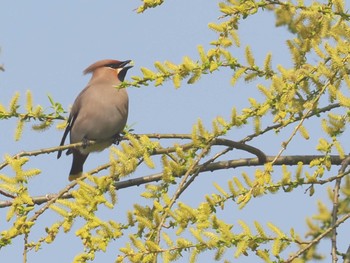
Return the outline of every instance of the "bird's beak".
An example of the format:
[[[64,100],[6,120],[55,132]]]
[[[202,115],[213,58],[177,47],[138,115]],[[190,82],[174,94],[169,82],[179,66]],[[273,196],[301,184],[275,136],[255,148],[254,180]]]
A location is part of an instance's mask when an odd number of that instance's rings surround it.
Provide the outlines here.
[[[118,68],[124,68],[124,66],[125,66],[131,62],[131,60],[128,60],[120,62],[120,65],[119,63]]]
[[[134,66],[125,66],[127,67],[123,67],[120,71],[119,70],[118,77],[120,81],[124,81],[126,74],[129,69],[133,67]]]

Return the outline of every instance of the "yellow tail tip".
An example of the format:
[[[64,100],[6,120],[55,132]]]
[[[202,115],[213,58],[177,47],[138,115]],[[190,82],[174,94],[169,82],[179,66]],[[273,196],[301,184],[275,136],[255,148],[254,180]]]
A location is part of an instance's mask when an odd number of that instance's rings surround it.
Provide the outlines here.
[[[82,172],[81,172],[77,174],[70,174],[68,179],[70,180],[68,181],[73,181],[81,177],[82,176]]]

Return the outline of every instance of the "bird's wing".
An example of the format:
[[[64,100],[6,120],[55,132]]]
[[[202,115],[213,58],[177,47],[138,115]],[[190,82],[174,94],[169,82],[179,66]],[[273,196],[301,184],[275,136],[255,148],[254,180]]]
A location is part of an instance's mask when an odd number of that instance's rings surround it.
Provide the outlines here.
[[[68,134],[71,130],[78,115],[81,104],[81,99],[83,92],[84,94],[89,87],[88,85],[78,96],[73,104],[68,120],[68,124],[64,132],[60,145],[61,146],[63,145]],[[62,151],[63,150],[59,150],[57,155],[57,159],[59,159],[61,157]],[[67,155],[71,153],[72,152],[71,149],[68,149],[67,153],[66,153]]]
[[[77,116],[77,114],[73,114],[73,112],[71,112],[71,114],[69,116],[68,120],[68,124],[64,132],[62,139],[60,143],[60,147],[61,146],[63,145],[68,134],[73,126]],[[57,159],[59,159],[61,157],[62,151],[63,150],[59,150],[57,155]]]

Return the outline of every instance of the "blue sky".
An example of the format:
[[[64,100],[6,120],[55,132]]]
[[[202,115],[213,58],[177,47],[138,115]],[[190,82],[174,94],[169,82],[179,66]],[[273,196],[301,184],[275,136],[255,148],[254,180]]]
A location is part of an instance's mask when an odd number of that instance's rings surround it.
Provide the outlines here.
[[[152,68],[154,62],[168,60],[179,63],[185,55],[198,59],[196,48],[200,43],[207,49],[211,40],[215,40],[217,34],[206,27],[208,23],[218,21],[219,13],[216,1],[187,0],[167,1],[160,7],[138,15],[134,10],[140,2],[136,1],[47,1],[39,0],[34,2],[18,1],[3,1],[0,10],[0,64],[4,64],[6,71],[0,74],[0,102],[6,105],[17,90],[21,93],[23,103],[26,90],[31,89],[35,103],[49,109],[48,94],[63,105],[67,110],[91,76],[82,76],[82,71],[93,62],[107,58],[123,60],[132,59],[135,65],[128,73],[126,79],[133,75],[140,75],[140,67]],[[151,85],[147,87],[129,89],[130,107],[128,125],[132,124],[136,133],[190,133],[193,125],[199,117],[210,127],[211,120],[217,116],[229,118],[233,105],[240,109],[248,106],[247,98],[254,96],[261,99],[256,89],[256,83],[238,83],[236,87],[230,86],[231,71],[222,70],[214,74],[205,76],[195,85],[185,85],[177,91],[170,82],[155,88]],[[305,188],[291,193],[280,193],[252,200],[245,209],[240,210],[234,205],[221,214],[225,220],[235,225],[237,232],[241,230],[236,222],[243,219],[253,227],[254,220],[259,220],[265,227],[267,222],[272,222],[288,233],[291,226],[302,233],[305,229],[305,218],[316,212],[317,199],[327,200],[326,187],[320,187],[312,198],[304,194]],[[267,12],[242,21],[240,26],[241,48],[234,49],[232,53],[240,59],[244,58],[244,46],[249,43],[260,65],[268,52],[273,52],[273,67],[279,64],[290,65],[290,57],[284,40],[292,36],[283,28],[274,28],[274,13]],[[66,185],[71,162],[71,155],[57,160],[55,153],[32,159],[28,166],[42,169],[42,174],[32,179],[30,191],[36,195],[57,192]],[[33,132],[27,124],[22,140],[14,143],[15,120],[7,120],[0,123],[1,138],[0,143],[1,155],[55,146],[59,144],[62,134],[53,127],[44,132]],[[29,253],[28,262],[70,262],[76,253],[83,251],[80,241],[72,233],[60,235],[53,245],[45,245],[41,251]],[[201,174],[191,189],[182,196],[181,200],[195,206],[204,200],[205,195],[216,191],[212,182],[217,182],[223,186],[234,176],[240,176],[242,169]],[[131,209],[134,202],[147,202],[139,196],[145,187],[141,186],[118,191],[118,204],[114,210],[105,213],[125,220],[126,211]],[[277,154],[283,141],[290,136],[291,128],[277,136],[268,136],[252,142],[254,146],[259,147],[269,155]],[[316,154],[315,145],[319,136],[324,136],[319,128],[312,130],[312,122],[309,127],[316,139],[305,142],[297,136],[298,143],[293,143],[284,154]],[[0,250],[0,257],[9,259],[13,262],[21,262],[23,239],[17,238],[12,245]],[[95,262],[113,262],[124,239],[112,243],[108,252],[98,254]],[[90,155],[84,167],[86,171],[108,161],[108,149],[102,153]],[[232,131],[229,136],[234,140],[239,140],[253,131],[252,127]],[[58,217],[53,213],[42,217],[40,223],[49,225]],[[158,172],[143,168],[129,178],[134,178]],[[0,214],[0,231],[8,224],[3,219],[6,211],[2,210]],[[38,227],[32,237],[34,241],[43,234],[43,228]],[[234,151],[231,158],[249,157],[241,152]],[[321,244],[328,257],[330,243]],[[238,262],[252,262],[253,257],[240,258]],[[340,242],[339,247],[343,249],[349,244]],[[234,253],[231,249],[225,258],[229,258]],[[188,262],[186,256],[177,262]],[[253,174],[255,168],[244,170]],[[329,175],[335,175],[337,169],[333,169]],[[350,233],[340,233],[339,237],[346,236]]]

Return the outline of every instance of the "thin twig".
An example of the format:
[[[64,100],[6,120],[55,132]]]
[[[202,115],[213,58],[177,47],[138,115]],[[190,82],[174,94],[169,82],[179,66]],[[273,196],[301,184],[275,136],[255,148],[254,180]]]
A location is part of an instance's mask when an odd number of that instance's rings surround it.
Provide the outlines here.
[[[342,176],[341,178],[337,178],[335,184],[333,191],[333,200],[332,217],[331,226],[333,226],[337,220],[338,213],[339,199],[339,192],[341,184],[341,182]],[[331,239],[332,246],[331,251],[332,259],[332,263],[336,263],[338,261],[337,252],[337,229],[335,226],[332,232]],[[350,157],[347,157],[347,158],[343,160],[341,164],[341,168],[339,170],[339,174],[344,174],[345,172],[346,167],[349,165],[350,161]]]
[[[145,136],[149,138],[152,138],[160,140],[161,139],[192,139],[192,135],[190,134],[169,134],[151,133],[145,134],[131,134],[134,136],[140,138],[138,137]]]
[[[27,263],[27,255],[28,249],[27,251],[28,239],[29,233],[25,233],[24,236],[24,242],[23,257],[23,263]]]
[[[78,181],[75,181],[71,183],[66,187],[62,190],[55,196],[51,199],[47,201],[47,202],[44,206],[34,213],[34,214],[28,221],[27,219],[27,223],[32,222],[30,223],[34,223],[48,208],[65,194],[76,185],[77,185]],[[29,232],[26,232],[24,237],[25,243],[24,251],[23,255],[24,263],[26,263],[27,257],[27,241],[29,234]],[[22,233],[18,231],[19,232],[15,232],[11,238],[12,239]],[[86,177],[87,176],[83,176],[78,180],[84,180]]]
[[[38,218],[41,215],[54,203],[59,199],[71,189],[75,187],[78,183],[78,180],[76,180],[71,183],[62,190],[53,198],[48,201],[44,206],[34,213],[34,215],[27,221],[30,222],[35,222]],[[83,176],[78,179],[81,180],[82,180],[86,178],[86,176]]]
[[[12,198],[12,199],[16,197],[15,196],[8,193],[0,189],[0,194],[7,197]]]
[[[341,178],[337,178],[339,179],[336,179],[335,184],[333,191],[333,202],[332,215],[332,219],[331,226],[333,227],[337,220],[338,211],[339,199],[339,191],[341,183]],[[331,240],[332,246],[331,251],[332,259],[332,263],[337,263],[338,259],[337,254],[337,229],[335,226],[332,231]]]
[[[350,263],[350,245],[349,245],[346,253],[344,258],[344,262],[342,263]]]
[[[207,161],[201,165],[199,166],[203,168],[203,169],[197,169],[196,171],[186,183],[181,190],[180,195],[188,188],[190,184],[192,184],[195,179],[208,165],[212,163],[218,158],[221,156],[225,155],[228,152],[232,150],[232,147],[229,147],[227,148],[219,153],[218,153]],[[266,162],[266,155],[264,155],[265,160]]]
[[[165,211],[161,218],[160,222],[156,231],[156,243],[159,244],[160,240],[160,236],[161,230],[168,215],[168,212],[172,207],[181,194],[182,193],[182,189],[185,185],[186,182],[188,178],[194,171],[198,171],[199,170],[197,166],[200,161],[208,152],[212,145],[210,141],[206,146],[191,165],[186,172],[177,189],[169,203],[165,209]]]
[[[13,159],[17,159],[21,157],[30,156],[35,156],[46,153],[46,154],[54,152],[61,150],[63,151],[69,149],[73,148],[77,148],[81,147],[87,143],[81,142],[78,143],[70,144],[69,145],[59,146],[42,149],[37,150],[33,151],[23,151],[12,156]],[[0,170],[7,166],[8,164],[8,162],[6,161],[1,164],[0,165]],[[91,145],[98,144],[94,141],[89,141],[88,144]]]
[[[285,261],[283,262],[288,263],[292,263],[293,260],[297,258],[304,253],[309,249],[316,244],[322,239],[329,234],[337,227],[341,224],[345,222],[349,217],[350,219],[350,213],[349,213],[345,215],[341,218],[342,219],[337,220],[334,225],[330,227],[324,232],[314,239],[307,245],[301,249],[296,253],[291,256]]]
[[[262,129],[259,133],[254,133],[247,136],[243,139],[239,141],[242,143],[244,143],[249,141],[256,137],[268,132],[268,131],[277,129],[283,127],[301,120],[302,117],[297,117],[299,118],[296,118],[292,121],[286,124],[277,124],[266,127],[263,131]],[[310,118],[311,117],[331,110],[335,108],[341,107],[342,106],[338,103],[334,103],[322,108],[312,110],[305,118],[306,119]]]
[[[282,143],[282,147],[279,152],[271,163],[272,166],[274,164],[276,159],[282,155],[282,154],[286,149],[288,145],[294,137],[297,132],[303,124],[309,114],[310,115],[312,112],[312,110],[321,97],[321,96],[329,85],[330,85],[330,81],[328,81],[322,88],[322,89],[312,103],[312,104],[308,110],[304,113],[299,122],[288,139],[284,142]]]

